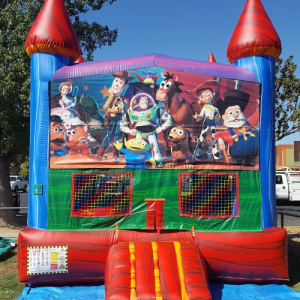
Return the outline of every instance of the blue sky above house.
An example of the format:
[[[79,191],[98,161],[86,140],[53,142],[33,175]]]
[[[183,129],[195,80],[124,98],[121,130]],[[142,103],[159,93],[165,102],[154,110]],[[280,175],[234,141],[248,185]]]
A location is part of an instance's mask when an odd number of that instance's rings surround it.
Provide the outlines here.
[[[212,51],[218,63],[229,64],[226,54],[228,44],[247,0],[221,0],[207,1],[191,0],[187,1],[171,0],[162,1],[158,0],[147,1],[135,0],[124,1],[118,0],[113,5],[105,4],[101,11],[91,11],[83,16],[89,23],[95,21],[107,26],[111,29],[118,28],[118,40],[111,46],[105,46],[95,51],[94,60],[98,60],[138,56],[153,53],[176,57],[206,61],[211,51]],[[300,24],[299,14],[300,10],[300,0],[261,0],[271,20],[281,39],[283,50],[281,56],[284,60],[293,53],[295,63],[300,66],[300,36],[299,32]],[[277,144],[290,144],[295,140],[299,140],[298,133],[282,140]],[[300,68],[299,66],[296,75],[300,78]]]

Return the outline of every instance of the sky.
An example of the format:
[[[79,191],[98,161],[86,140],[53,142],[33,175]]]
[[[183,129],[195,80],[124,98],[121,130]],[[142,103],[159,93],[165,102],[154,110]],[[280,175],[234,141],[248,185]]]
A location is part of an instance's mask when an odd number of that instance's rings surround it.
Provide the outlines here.
[[[184,1],[176,0],[154,0],[150,1],[136,0],[118,0],[111,5],[105,4],[100,11],[91,11],[81,17],[90,23],[97,22],[107,26],[111,29],[118,28],[118,40],[110,46],[104,46],[94,52],[94,60],[113,59],[138,56],[155,53],[175,57],[206,61],[211,51],[212,51],[218,63],[229,64],[226,54],[228,44],[247,0],[188,0]],[[300,0],[261,0],[282,42],[282,51],[281,58],[285,59],[290,55],[294,55],[293,61],[299,66],[295,75],[300,76]],[[294,140],[300,140],[300,132],[281,140],[276,144],[292,144]]]

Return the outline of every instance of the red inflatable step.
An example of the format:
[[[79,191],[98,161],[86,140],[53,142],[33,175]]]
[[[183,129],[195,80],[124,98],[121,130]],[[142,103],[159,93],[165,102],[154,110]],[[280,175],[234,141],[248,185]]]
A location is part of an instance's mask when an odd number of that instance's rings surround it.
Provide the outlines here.
[[[105,273],[105,280],[106,300],[133,300],[137,299],[141,300],[156,299],[189,300],[196,299],[207,300],[211,299],[205,263],[204,259],[197,246],[191,243],[183,242],[148,242],[142,243],[126,242],[112,246],[107,257]]]

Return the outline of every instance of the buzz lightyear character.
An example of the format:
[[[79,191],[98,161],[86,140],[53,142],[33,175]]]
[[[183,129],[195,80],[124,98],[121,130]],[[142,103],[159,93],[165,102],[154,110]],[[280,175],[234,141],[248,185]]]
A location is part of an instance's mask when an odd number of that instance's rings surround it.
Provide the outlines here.
[[[147,151],[151,149],[150,145],[145,141],[144,140],[139,138],[134,138],[136,139],[130,139],[129,141],[123,140],[125,141],[124,143],[126,147],[126,149],[122,148],[123,144],[118,142],[117,140],[114,144],[115,148],[123,154],[125,155],[125,158],[126,164],[125,168],[134,169],[147,169],[146,165],[145,164],[147,158],[155,168],[156,164],[155,160],[152,157]]]
[[[195,113],[194,117],[197,122],[203,120],[203,127],[200,134],[196,150],[195,151],[195,160],[198,161],[209,157],[208,153],[203,151],[204,145],[204,140],[207,135],[208,130],[210,129],[212,137],[212,155],[215,160],[220,160],[220,154],[217,148],[217,144],[215,139],[216,129],[216,120],[220,120],[220,115],[218,109],[214,106],[211,103],[215,94],[215,91],[218,86],[219,82],[216,80],[209,80],[199,85],[193,90],[188,90],[188,92],[197,94],[198,100],[198,104],[203,106],[202,107],[200,114]]]
[[[167,113],[161,108],[157,106],[153,98],[149,95],[145,93],[139,93],[133,97],[130,103],[130,106],[127,112],[123,117],[120,123],[120,128],[122,132],[133,135],[146,141],[150,146],[152,150],[152,156],[156,162],[156,167],[159,168],[165,167],[162,163],[162,158],[160,153],[156,136],[157,133],[164,131],[168,128],[173,124],[172,120],[171,115]],[[134,129],[129,129],[128,125],[131,124]],[[158,124],[162,122],[162,125]]]

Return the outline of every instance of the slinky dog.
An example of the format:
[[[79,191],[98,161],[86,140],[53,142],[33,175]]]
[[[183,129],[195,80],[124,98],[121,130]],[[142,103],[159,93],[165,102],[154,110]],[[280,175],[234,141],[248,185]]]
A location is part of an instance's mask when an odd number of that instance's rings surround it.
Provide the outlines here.
[[[176,163],[189,163],[192,159],[192,154],[191,139],[190,134],[188,130],[181,126],[173,126],[169,128],[167,135],[167,144],[171,149],[171,153],[173,157],[173,162]]]

